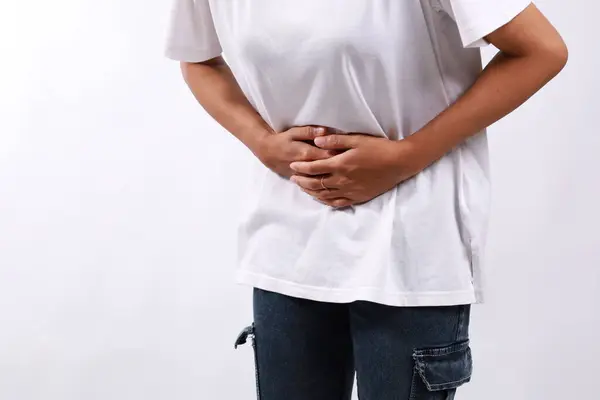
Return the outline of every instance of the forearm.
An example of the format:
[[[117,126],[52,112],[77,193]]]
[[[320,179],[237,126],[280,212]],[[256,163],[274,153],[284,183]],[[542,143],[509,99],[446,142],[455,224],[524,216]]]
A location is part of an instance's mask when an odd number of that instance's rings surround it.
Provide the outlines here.
[[[413,135],[409,139],[422,150],[427,152],[426,157],[433,161],[439,158],[466,139],[484,129],[513,111],[541,88],[558,73],[564,64],[563,60],[550,51],[546,57],[542,54],[512,57],[500,52],[488,65],[473,86],[453,104]]]
[[[565,65],[568,57],[568,50],[561,36],[535,5],[532,4],[510,22],[488,35],[486,39],[501,50],[484,70],[472,87],[468,90],[454,103],[424,127],[409,138],[426,162],[433,162],[462,142],[510,113],[524,102],[561,71]]]
[[[239,86],[231,71],[223,59],[220,57],[204,63],[182,63],[181,67],[185,81],[195,97],[204,109],[221,125],[247,146],[253,152],[262,138],[274,132],[270,127],[251,105]]]

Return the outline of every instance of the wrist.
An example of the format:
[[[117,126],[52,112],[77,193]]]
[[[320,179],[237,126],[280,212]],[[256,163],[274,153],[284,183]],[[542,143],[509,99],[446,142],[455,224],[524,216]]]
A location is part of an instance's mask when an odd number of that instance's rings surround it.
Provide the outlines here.
[[[432,158],[430,149],[427,148],[426,143],[420,140],[414,140],[411,136],[400,140],[394,141],[393,164],[400,176],[407,174],[415,174],[422,171],[424,169],[435,160]]]
[[[267,141],[275,132],[269,128],[265,127],[256,128],[247,130],[244,135],[240,139],[256,156],[260,156],[264,151]]]
[[[440,135],[436,135],[432,132],[422,129],[409,136],[402,140],[404,144],[409,150],[416,164],[425,168],[436,161],[443,157],[448,151],[452,150],[452,145]]]

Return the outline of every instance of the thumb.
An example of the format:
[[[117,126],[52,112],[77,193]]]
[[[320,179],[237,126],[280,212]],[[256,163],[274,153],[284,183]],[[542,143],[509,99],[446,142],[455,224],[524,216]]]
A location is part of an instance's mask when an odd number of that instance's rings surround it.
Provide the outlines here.
[[[290,130],[290,135],[292,139],[297,141],[314,140],[315,138],[326,134],[326,130],[324,127],[314,126],[305,126],[301,127],[297,127]]]
[[[353,148],[357,146],[357,137],[346,134],[335,134],[326,136],[318,137],[314,139],[315,145],[322,149],[335,150],[340,150]]]

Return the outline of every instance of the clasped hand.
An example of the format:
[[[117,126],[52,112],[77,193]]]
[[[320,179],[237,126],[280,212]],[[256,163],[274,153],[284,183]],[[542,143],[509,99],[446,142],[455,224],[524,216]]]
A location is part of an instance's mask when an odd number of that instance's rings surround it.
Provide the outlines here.
[[[279,174],[288,177],[302,190],[317,200],[332,207],[339,208],[365,203],[388,191],[400,183],[420,172],[427,164],[413,144],[406,140],[393,140],[360,133],[336,134],[329,134],[324,127],[298,127],[282,133],[273,135],[281,141],[291,141],[293,145],[287,146],[287,151],[278,150],[278,156],[262,158],[263,163]],[[291,161],[285,166],[285,159]]]

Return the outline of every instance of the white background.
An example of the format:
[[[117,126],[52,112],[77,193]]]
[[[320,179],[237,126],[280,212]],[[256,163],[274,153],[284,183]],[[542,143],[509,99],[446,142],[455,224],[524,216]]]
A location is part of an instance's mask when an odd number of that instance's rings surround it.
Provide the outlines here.
[[[232,350],[236,334],[251,321],[251,291],[234,285],[236,218],[249,181],[246,174],[250,153],[206,116],[183,85],[176,63],[163,59],[162,48],[170,3],[135,0],[64,0],[20,2],[1,0],[0,15],[0,400],[125,400],[254,399],[252,349]],[[494,205],[488,253],[489,303],[474,308],[472,332],[476,369],[473,382],[460,391],[463,400],[550,400],[599,398],[597,383],[600,328],[600,210],[600,135],[597,129],[600,83],[596,31],[600,6],[593,0],[546,0],[537,3],[562,32],[570,47],[570,61],[566,70],[528,104],[490,129],[494,185]]]

